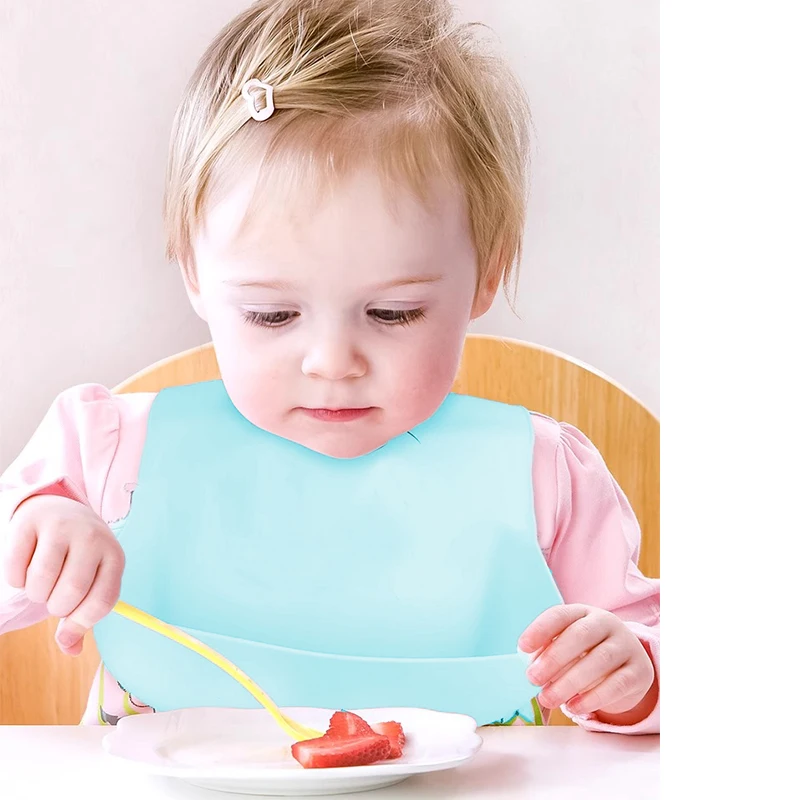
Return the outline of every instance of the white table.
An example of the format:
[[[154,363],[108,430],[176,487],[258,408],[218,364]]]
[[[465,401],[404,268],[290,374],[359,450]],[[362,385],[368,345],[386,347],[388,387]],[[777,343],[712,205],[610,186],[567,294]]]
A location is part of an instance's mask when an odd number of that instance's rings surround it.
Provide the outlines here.
[[[483,798],[487,800],[539,800],[656,800],[659,796],[659,736],[631,737],[612,734],[589,733],[573,727],[532,728],[516,727],[480,729],[485,744],[473,762],[455,770],[412,777],[400,784],[378,791],[337,796],[345,800],[403,800],[415,798]],[[122,768],[102,751],[101,740],[108,729],[96,727],[36,727],[0,726],[0,797],[4,800],[66,800],[70,797],[93,800],[246,800],[246,796],[206,791],[166,779],[146,776]]]

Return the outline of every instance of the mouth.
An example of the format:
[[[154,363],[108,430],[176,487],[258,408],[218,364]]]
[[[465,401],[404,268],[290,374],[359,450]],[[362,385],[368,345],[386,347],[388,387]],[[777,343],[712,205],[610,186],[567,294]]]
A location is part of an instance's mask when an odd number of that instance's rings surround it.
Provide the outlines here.
[[[374,407],[350,408],[303,408],[298,409],[303,413],[317,420],[325,422],[348,422],[364,418],[374,411]]]

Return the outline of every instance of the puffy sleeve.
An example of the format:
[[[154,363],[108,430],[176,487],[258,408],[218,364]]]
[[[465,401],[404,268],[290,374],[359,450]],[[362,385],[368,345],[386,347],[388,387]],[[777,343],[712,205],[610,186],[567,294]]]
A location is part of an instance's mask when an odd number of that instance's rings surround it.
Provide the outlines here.
[[[534,434],[533,478],[535,515],[540,546],[565,602],[586,604],[611,611],[624,621],[643,643],[655,665],[656,679],[660,682],[660,580],[643,576],[637,565],[641,541],[640,527],[630,504],[608,469],[600,453],[587,437],[574,427],[538,414],[531,414]],[[561,709],[577,723],[588,730],[635,734],[656,733],[660,731],[660,699],[652,713],[636,725],[616,726],[602,723],[591,715],[577,716]]]
[[[123,515],[126,501],[122,472],[132,473],[134,480],[138,465],[136,454],[138,436],[129,436],[121,448],[121,431],[143,429],[135,420],[145,419],[151,395],[113,396],[106,387],[90,384],[75,387],[64,392],[56,398],[36,431],[21,453],[0,477],[0,551],[4,551],[10,521],[19,505],[30,497],[42,494],[60,495],[90,505],[105,521],[111,521],[115,514]],[[7,585],[4,576],[0,573],[0,634],[37,623],[47,617],[46,605],[30,603],[24,593]],[[132,450],[128,465],[120,464],[119,451]],[[116,471],[121,479],[114,483],[113,491],[108,491],[109,476]]]

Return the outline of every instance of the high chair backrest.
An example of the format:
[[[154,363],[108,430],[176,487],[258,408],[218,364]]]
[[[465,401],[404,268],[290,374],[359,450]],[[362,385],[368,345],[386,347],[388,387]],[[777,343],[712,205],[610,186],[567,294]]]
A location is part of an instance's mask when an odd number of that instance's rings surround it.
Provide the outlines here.
[[[660,423],[638,400],[609,378],[565,355],[532,344],[490,336],[470,335],[466,342],[460,370],[453,388],[457,392],[520,405],[576,426],[593,441],[631,503],[643,530],[639,566],[645,576],[659,576],[659,539]],[[72,660],[60,654],[54,643],[55,619],[36,626],[0,637],[0,724],[75,724],[79,721],[98,663],[98,655],[90,636],[83,654]],[[115,388],[115,393],[154,392],[167,387],[215,379],[220,376],[212,345],[204,345],[158,362],[136,374]],[[566,720],[558,713],[554,721],[562,723]]]

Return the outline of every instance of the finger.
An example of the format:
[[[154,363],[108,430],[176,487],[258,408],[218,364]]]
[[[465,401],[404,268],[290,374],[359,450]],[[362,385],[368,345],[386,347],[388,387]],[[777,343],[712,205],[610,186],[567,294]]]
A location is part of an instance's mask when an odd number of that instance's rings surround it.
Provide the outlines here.
[[[637,672],[629,661],[619,668],[594,687],[570,699],[567,705],[569,712],[577,714],[587,714],[602,709],[606,710],[610,713],[617,713],[633,708],[648,689],[646,676]]]
[[[121,585],[122,567],[120,560],[115,557],[107,557],[101,561],[94,581],[87,595],[77,608],[65,619],[69,624],[63,626],[63,639],[58,641],[60,646],[69,648],[73,644],[98,622],[111,612],[119,597]]]
[[[81,654],[83,647],[83,639],[87,630],[66,619],[61,619],[58,624],[55,636],[56,643],[65,655],[76,656]]]
[[[523,632],[518,641],[518,645],[521,650],[528,653],[545,648],[557,636],[573,623],[589,614],[590,610],[587,606],[577,604],[553,606],[546,610]]]
[[[15,525],[9,538],[8,547],[5,558],[5,578],[9,586],[18,589],[25,588],[26,574],[35,551],[37,542],[37,534],[33,525]]]
[[[557,708],[581,693],[585,693],[599,684],[629,660],[629,654],[622,648],[616,645],[613,638],[609,638],[597,645],[584,656],[573,661],[569,667],[545,685],[538,697],[539,703],[549,708]]]
[[[57,581],[67,554],[67,546],[65,542],[46,541],[39,537],[37,546],[26,572],[25,585],[25,591],[29,599],[35,603],[46,603]]]
[[[47,609],[52,616],[64,618],[70,615],[80,604],[89,592],[96,578],[101,560],[90,548],[72,547],[68,552],[60,574],[47,602]]]
[[[567,673],[581,658],[578,658],[571,662],[558,671],[546,681],[539,683],[530,670],[530,664],[526,672],[527,679],[533,684],[544,688],[544,686],[557,680],[563,675]],[[532,658],[531,665],[533,662]]]
[[[610,620],[604,615],[595,613],[577,619],[546,648],[528,668],[527,673],[530,680],[535,684],[541,686],[552,681],[573,662],[580,658],[609,637],[612,629]]]

